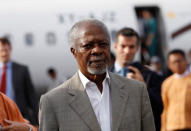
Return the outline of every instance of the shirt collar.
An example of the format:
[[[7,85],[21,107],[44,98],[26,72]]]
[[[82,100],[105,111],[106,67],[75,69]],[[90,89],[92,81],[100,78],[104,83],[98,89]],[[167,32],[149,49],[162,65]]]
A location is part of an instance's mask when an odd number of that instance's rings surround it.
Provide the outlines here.
[[[79,76],[84,88],[88,87],[87,86],[87,84],[91,83],[95,83],[91,81],[87,78],[87,77],[83,75],[83,73],[79,70],[78,72]],[[108,84],[110,84],[110,77],[107,69],[106,71],[106,76],[103,82],[106,81],[108,81]]]
[[[10,61],[6,63],[6,67],[8,68],[11,67],[12,62]],[[2,68],[4,64],[3,62],[0,62],[0,68]]]
[[[174,76],[177,78],[181,78],[188,75],[190,73],[191,73],[190,67],[191,69],[191,67],[188,66],[188,68],[186,70],[183,74],[179,74],[175,73]]]
[[[116,68],[114,68],[116,72],[119,72],[122,68],[118,62],[116,61],[115,60],[114,67]]]

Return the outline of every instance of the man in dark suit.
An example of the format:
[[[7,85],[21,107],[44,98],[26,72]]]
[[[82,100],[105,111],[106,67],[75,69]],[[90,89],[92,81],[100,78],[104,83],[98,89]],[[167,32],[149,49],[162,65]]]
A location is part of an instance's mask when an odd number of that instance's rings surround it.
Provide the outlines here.
[[[71,47],[71,52],[77,61],[79,69],[77,73],[70,79],[41,97],[39,116],[40,131],[110,131],[155,131],[154,122],[149,99],[144,83],[129,79],[124,78],[108,71],[107,68],[110,62],[110,37],[106,26],[101,22],[97,20],[89,20],[83,20],[76,23],[70,31],[69,36]]]
[[[147,88],[149,95],[153,112],[155,121],[155,124],[157,131],[161,130],[160,129],[160,116],[162,112],[162,108],[161,91],[161,86],[162,80],[163,78],[158,75],[154,72],[153,72],[139,62],[133,62],[135,55],[138,51],[139,45],[139,37],[137,32],[130,28],[123,28],[117,32],[115,44],[114,42],[114,50],[116,54],[116,60],[113,66],[110,67],[110,71],[111,71],[122,76],[144,82],[147,86]]]
[[[38,124],[37,113],[38,108],[37,105],[37,101],[35,91],[33,86],[31,80],[28,69],[26,66],[18,64],[19,63],[14,62],[10,59],[11,55],[11,44],[8,39],[4,38],[0,38],[0,74],[1,72],[0,79],[0,91],[7,95],[10,98],[15,101],[19,108],[24,118],[28,119],[32,124],[36,125]]]

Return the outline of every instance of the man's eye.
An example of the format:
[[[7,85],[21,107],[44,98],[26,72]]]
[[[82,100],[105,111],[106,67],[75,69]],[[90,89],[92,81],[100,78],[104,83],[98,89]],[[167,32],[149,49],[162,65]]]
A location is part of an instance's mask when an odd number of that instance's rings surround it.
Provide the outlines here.
[[[109,45],[110,44],[104,42],[99,44],[99,45],[103,47],[105,47]]]
[[[125,48],[125,45],[121,45],[121,48]]]
[[[131,49],[134,49],[136,47],[134,46],[130,46]]]
[[[82,47],[82,48],[87,49],[91,49],[93,45],[91,44],[87,44],[83,46]]]

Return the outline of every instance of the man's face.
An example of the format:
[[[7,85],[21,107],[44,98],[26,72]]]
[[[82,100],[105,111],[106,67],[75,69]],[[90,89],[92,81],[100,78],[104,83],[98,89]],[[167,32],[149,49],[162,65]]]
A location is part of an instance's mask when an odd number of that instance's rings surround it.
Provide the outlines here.
[[[119,64],[124,67],[125,66],[130,62],[132,62],[138,49],[137,40],[136,36],[126,37],[128,36],[119,35],[118,38],[117,42],[114,44],[114,48],[116,55],[116,59]]]
[[[79,37],[76,41],[76,49],[71,48],[71,50],[76,59],[77,60],[80,71],[85,75],[87,74],[88,75],[90,74],[97,75],[105,73],[107,67],[110,61],[110,41],[109,37],[105,31],[101,28],[98,26],[92,25],[90,25],[85,27],[80,30]]]
[[[168,59],[168,66],[170,70],[174,73],[180,74],[184,73],[187,67],[187,61],[186,60],[182,55],[178,54],[171,54]]]
[[[155,63],[151,63],[151,67],[155,70],[153,71],[160,71],[162,68],[162,66],[160,62],[153,62]]]
[[[150,19],[151,17],[151,13],[148,11],[144,10],[142,13],[143,18],[146,19]]]
[[[8,44],[2,44],[0,41],[0,61],[4,63],[8,62],[10,60],[11,48]]]

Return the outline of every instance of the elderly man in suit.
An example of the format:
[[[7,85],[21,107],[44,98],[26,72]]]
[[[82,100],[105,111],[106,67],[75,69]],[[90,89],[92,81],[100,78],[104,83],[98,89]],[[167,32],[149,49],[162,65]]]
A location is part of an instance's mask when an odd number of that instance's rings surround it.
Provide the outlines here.
[[[88,20],[83,20],[76,23],[69,32],[69,41],[71,45],[71,51],[78,63],[79,69],[75,75],[70,79],[41,97],[40,108],[40,121],[40,131],[111,131],[155,131],[154,122],[150,103],[145,85],[143,83],[133,80],[127,79],[112,73],[107,70],[110,60],[110,38],[106,26],[101,22],[97,20]]]
[[[28,69],[26,66],[19,64],[11,60],[11,53],[12,49],[11,44],[7,38],[2,37],[1,39],[0,37],[0,71],[1,75],[0,76],[0,91],[7,95],[10,98],[15,101],[19,108],[24,118],[28,119],[32,124],[37,125],[38,123],[37,115],[38,113],[38,109],[36,96],[34,88],[31,81]]]

